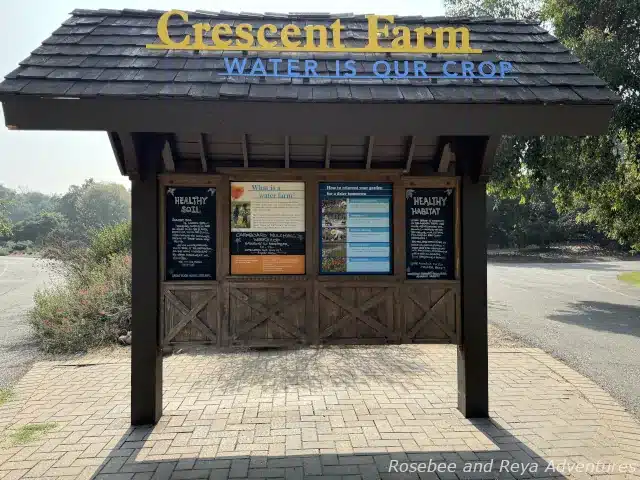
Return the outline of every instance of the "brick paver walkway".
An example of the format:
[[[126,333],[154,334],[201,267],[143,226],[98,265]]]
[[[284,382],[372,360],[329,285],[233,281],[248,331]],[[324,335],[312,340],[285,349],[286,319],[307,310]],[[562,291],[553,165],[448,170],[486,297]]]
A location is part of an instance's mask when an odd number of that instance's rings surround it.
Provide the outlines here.
[[[456,357],[455,346],[400,346],[312,349],[283,351],[221,353],[212,351],[185,353],[165,358],[165,414],[154,428],[131,428],[129,424],[129,358],[87,356],[76,362],[40,362],[16,385],[14,398],[0,408],[0,432],[4,443],[0,455],[0,478],[202,479],[252,478],[291,479],[312,478],[339,479],[408,478],[512,478],[545,477],[590,478],[605,474],[607,479],[636,477],[640,472],[640,424],[596,385],[538,349],[493,349],[490,354],[491,420],[467,421],[456,409]],[[11,434],[26,424],[55,421],[55,428],[26,446],[11,444]],[[465,472],[471,468],[492,470],[488,472]]]

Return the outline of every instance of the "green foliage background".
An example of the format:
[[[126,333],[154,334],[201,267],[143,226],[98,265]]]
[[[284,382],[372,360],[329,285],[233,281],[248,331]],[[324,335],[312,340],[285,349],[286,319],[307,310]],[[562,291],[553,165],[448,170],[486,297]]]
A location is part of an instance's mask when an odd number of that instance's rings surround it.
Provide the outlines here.
[[[23,192],[10,189],[0,185],[0,245],[9,250],[20,250],[41,247],[54,241],[75,241],[88,246],[94,233],[106,227],[128,221],[130,217],[130,192],[121,184],[99,182],[89,179],[79,186],[75,185],[71,186],[68,192],[61,196],[43,194],[39,192]]]
[[[454,15],[481,15],[540,20],[586,65],[622,98],[616,109],[607,134],[596,137],[504,137],[498,152],[489,193],[499,199],[519,199],[521,203],[527,203],[548,194],[559,214],[572,216],[578,224],[590,224],[610,238],[631,249],[640,251],[640,91],[640,1],[636,0],[444,0],[447,13]]]

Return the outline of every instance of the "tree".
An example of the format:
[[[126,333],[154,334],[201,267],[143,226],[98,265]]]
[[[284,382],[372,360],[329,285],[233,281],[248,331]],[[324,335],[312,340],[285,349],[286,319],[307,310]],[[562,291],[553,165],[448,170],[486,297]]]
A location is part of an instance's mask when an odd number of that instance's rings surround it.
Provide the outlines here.
[[[0,200],[0,238],[5,237],[9,237],[12,232],[12,226],[10,220],[8,219],[7,204],[8,202],[5,200]]]
[[[447,14],[455,16],[491,16],[497,18],[509,18],[529,20],[538,20],[540,17],[540,0],[484,0],[480,1],[468,0],[445,0],[444,3]]]
[[[558,38],[615,91],[621,96],[622,101],[616,108],[607,134],[596,137],[569,138],[565,137],[504,137],[497,154],[491,191],[502,198],[526,198],[531,185],[539,187],[550,181],[554,186],[554,202],[562,214],[573,213],[578,221],[592,223],[609,237],[636,250],[640,250],[640,140],[638,133],[640,117],[640,4],[637,0],[541,0],[539,18],[548,22]],[[527,12],[531,2],[524,0],[482,0],[476,4],[463,0],[445,0],[449,13],[473,15],[479,11],[500,16],[502,12],[511,11],[516,18],[531,18],[532,14]]]
[[[83,227],[89,230],[99,230],[105,227],[122,223],[130,220],[131,212],[130,194],[123,185],[113,183],[94,183],[91,187],[85,190],[79,198],[76,205],[78,214],[78,220]]]
[[[6,215],[9,220],[14,223],[33,217],[44,211],[50,212],[56,210],[56,197],[44,193],[25,190],[14,190],[0,185],[0,200],[6,201]]]
[[[63,232],[67,230],[68,224],[64,216],[56,212],[41,212],[38,214],[28,219],[15,223],[13,230],[13,239],[16,241],[30,241],[36,243],[41,243],[53,232]]]
[[[69,235],[74,239],[88,241],[91,232],[98,230],[104,227],[122,223],[130,220],[130,193],[121,184],[99,182],[89,179],[80,186],[72,185],[66,194],[61,197],[58,202],[58,211],[65,216],[69,224]]]

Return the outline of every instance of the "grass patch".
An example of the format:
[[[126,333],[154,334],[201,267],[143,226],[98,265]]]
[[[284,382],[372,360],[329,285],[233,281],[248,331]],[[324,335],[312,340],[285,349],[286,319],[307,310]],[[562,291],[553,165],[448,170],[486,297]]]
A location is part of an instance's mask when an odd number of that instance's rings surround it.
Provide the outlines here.
[[[11,389],[7,388],[0,388],[0,406],[5,404],[6,403],[14,397],[14,393]]]
[[[56,423],[40,423],[38,424],[28,424],[20,427],[11,434],[10,438],[13,445],[20,445],[30,443],[37,440],[50,431],[56,428]]]
[[[628,272],[618,275],[618,279],[625,282],[635,286],[639,286],[640,288],[640,271],[636,272]]]

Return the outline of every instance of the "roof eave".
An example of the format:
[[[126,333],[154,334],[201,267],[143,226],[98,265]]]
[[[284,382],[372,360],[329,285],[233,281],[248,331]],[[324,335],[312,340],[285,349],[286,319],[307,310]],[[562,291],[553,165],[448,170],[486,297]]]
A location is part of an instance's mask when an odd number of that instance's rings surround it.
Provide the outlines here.
[[[224,100],[152,99],[109,97],[78,99],[44,98],[18,95],[0,96],[4,109],[5,123],[9,128],[23,130],[166,132],[213,132],[217,134],[259,133],[276,135],[339,134],[347,131],[352,134],[373,135],[395,134],[404,135],[418,135],[428,131],[430,135],[565,135],[569,136],[598,135],[606,132],[614,107],[613,102],[580,104],[540,103],[533,104],[477,103],[348,103],[340,102],[326,103]]]

